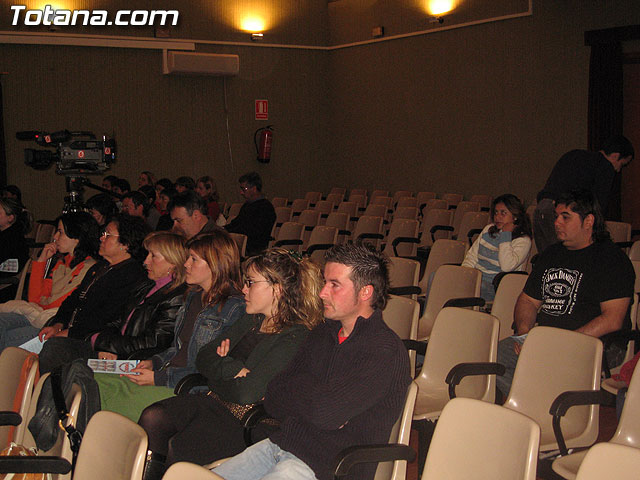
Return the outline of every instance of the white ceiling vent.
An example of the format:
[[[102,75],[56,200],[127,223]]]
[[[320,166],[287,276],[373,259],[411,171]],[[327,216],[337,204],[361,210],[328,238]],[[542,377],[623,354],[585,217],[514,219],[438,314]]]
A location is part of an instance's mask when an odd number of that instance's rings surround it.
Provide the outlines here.
[[[232,76],[239,74],[239,55],[198,53],[178,51],[165,51],[163,53],[163,74],[188,75]]]

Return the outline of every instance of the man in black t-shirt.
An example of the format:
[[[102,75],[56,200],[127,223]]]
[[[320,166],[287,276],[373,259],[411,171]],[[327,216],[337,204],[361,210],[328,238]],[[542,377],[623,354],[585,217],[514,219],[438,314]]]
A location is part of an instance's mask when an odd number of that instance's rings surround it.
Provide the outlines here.
[[[517,338],[509,337],[500,342],[497,360],[508,368],[506,374],[497,380],[499,390],[504,394],[508,394],[524,335],[536,324],[572,330],[600,338],[608,333],[630,328],[629,307],[633,291],[635,276],[633,266],[628,258],[609,238],[602,215],[592,193],[582,190],[559,196],[557,202],[555,228],[560,243],[551,246],[541,255],[516,303],[514,314]]]

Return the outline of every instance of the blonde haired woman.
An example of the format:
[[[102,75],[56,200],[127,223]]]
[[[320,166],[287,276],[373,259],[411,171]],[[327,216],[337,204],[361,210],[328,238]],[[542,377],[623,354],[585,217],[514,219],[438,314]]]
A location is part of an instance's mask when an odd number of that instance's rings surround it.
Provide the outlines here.
[[[269,381],[287,365],[310,330],[323,320],[322,303],[319,296],[323,283],[319,268],[310,261],[282,249],[273,249],[248,260],[245,266],[244,294],[247,314],[233,325],[226,334],[200,351],[196,360],[197,369],[206,377],[210,391],[208,395],[182,395],[159,402],[145,409],[139,422],[147,432],[152,453],[144,480],[160,478],[166,466],[179,461],[189,461],[202,464],[239,453],[245,448],[241,417],[251,406],[262,399]]]

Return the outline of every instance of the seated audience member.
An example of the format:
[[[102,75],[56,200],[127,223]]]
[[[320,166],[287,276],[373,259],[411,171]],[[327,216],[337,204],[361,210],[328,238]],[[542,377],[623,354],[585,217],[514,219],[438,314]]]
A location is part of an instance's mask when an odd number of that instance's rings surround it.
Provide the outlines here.
[[[26,211],[16,200],[9,198],[0,198],[0,278],[5,278],[12,277],[22,270],[29,256],[29,249],[24,236],[30,231],[31,223],[29,215]],[[0,301],[6,301],[12,299],[16,293],[16,285],[10,287],[4,288],[0,294]]]
[[[112,186],[112,192],[122,197],[131,191],[131,188],[129,183],[126,179],[122,178],[118,178]]]
[[[156,202],[157,196],[155,188],[149,185],[144,186],[140,187],[139,191],[145,195],[145,205],[144,212],[147,223],[152,230],[157,230],[157,225],[161,215],[156,206]]]
[[[6,185],[2,190],[2,198],[9,198],[15,200],[22,206],[22,197],[21,190],[15,185]]]
[[[195,192],[203,198],[204,198],[207,204],[207,213],[209,218],[215,222],[218,218],[220,214],[220,210],[218,202],[219,200],[219,195],[217,191],[216,184],[210,176],[203,176],[198,179],[196,185]]]
[[[155,183],[155,188],[158,195],[159,195],[162,190],[169,189],[175,189],[173,182],[170,179],[166,178],[162,178]]]
[[[196,372],[196,356],[202,347],[226,334],[226,330],[245,314],[245,303],[240,292],[240,261],[236,243],[222,230],[195,237],[187,243],[188,255],[186,263],[186,282],[192,287],[176,317],[173,343],[171,347],[138,364],[133,375],[122,377],[106,374],[96,374],[100,392],[102,409],[118,412],[136,422],[145,407],[155,402],[172,396],[174,387],[184,376]]]
[[[86,201],[86,207],[89,212],[102,228],[118,213],[118,208],[114,199],[115,198],[110,195],[103,193],[92,196]]]
[[[19,346],[36,336],[46,321],[54,315],[61,304],[78,286],[87,272],[96,262],[99,240],[99,226],[90,214],[83,212],[65,214],[57,219],[57,229],[52,242],[45,245],[37,260],[32,262],[28,288],[28,302],[21,300],[12,300],[0,305],[0,351],[9,346]]]
[[[171,201],[178,194],[177,191],[172,188],[162,190],[158,195],[158,200],[156,203],[160,216],[155,230],[170,230],[174,227],[174,222],[171,218],[168,208]]]
[[[256,255],[266,249],[269,242],[272,229],[276,219],[275,209],[269,200],[264,197],[262,193],[262,181],[260,175],[254,171],[243,175],[239,178],[240,188],[240,194],[245,198],[245,202],[242,206],[237,217],[233,219],[224,227],[227,231],[247,235],[247,241],[246,251],[247,255]]]
[[[138,179],[138,185],[139,189],[143,186],[149,186],[154,187],[155,185],[155,177],[153,173],[149,171],[142,171]]]
[[[173,231],[184,235],[187,239],[191,238],[200,233],[206,233],[220,229],[213,220],[207,217],[207,207],[205,201],[193,191],[186,191],[173,197],[168,207],[171,217],[174,222]]]
[[[187,191],[191,191],[195,190],[196,184],[192,177],[186,176],[181,176],[175,181],[174,187],[178,193],[183,193]]]
[[[635,274],[631,262],[621,249],[612,242],[597,201],[590,191],[580,190],[559,196],[556,201],[556,214],[555,229],[559,242],[548,247],[538,258],[525,286],[516,303],[514,314],[517,337],[509,337],[501,341],[498,348],[498,361],[507,367],[505,375],[497,377],[497,385],[502,394],[508,395],[519,354],[524,337],[535,324],[572,330],[596,337],[602,337],[612,332],[630,328],[629,306],[633,293]],[[621,363],[626,347],[613,340],[605,351],[609,366],[615,366]]]
[[[465,256],[462,266],[476,268],[482,272],[481,297],[488,302],[493,300],[495,296],[495,290],[492,283],[496,275],[501,272],[524,270],[532,243],[530,221],[524,206],[517,197],[511,194],[506,194],[495,198],[491,205],[490,222],[482,231]]]
[[[123,315],[129,298],[147,282],[146,275],[141,263],[146,253],[141,243],[149,231],[143,219],[123,214],[119,214],[107,225],[101,237],[99,253],[105,261],[99,262],[88,271],[80,285],[60,306],[57,313],[46,324],[39,333],[39,338],[46,341],[40,354],[40,371],[44,373],[61,364],[66,363],[78,357],[74,347],[90,340],[93,335],[104,330],[110,321]]]
[[[327,320],[311,331],[292,361],[268,385],[264,400],[266,411],[281,423],[278,431],[212,470],[227,480],[249,480],[265,478],[328,479],[333,478],[332,470],[337,454],[343,449],[351,445],[387,443],[391,429],[402,410],[408,385],[411,381],[408,355],[400,339],[383,321],[382,314],[388,295],[388,263],[384,256],[368,245],[349,244],[334,247],[325,254],[324,286],[320,293]],[[376,464],[364,464],[355,467],[351,477],[366,480],[374,478]]]
[[[113,175],[108,175],[103,178],[102,183],[102,187],[107,190],[112,191],[114,186],[118,180],[118,177]]]
[[[230,327],[226,334],[201,349],[196,358],[197,369],[206,377],[211,392],[207,395],[179,395],[154,404],[145,409],[139,421],[149,436],[149,447],[153,454],[145,475],[145,480],[160,479],[165,467],[179,461],[188,461],[202,464],[237,454],[244,449],[242,415],[263,398],[269,381],[288,364],[311,329],[322,321],[322,303],[318,295],[323,284],[319,268],[308,259],[303,260],[282,249],[274,249],[247,260],[245,267],[246,275],[243,289],[247,314]]]
[[[141,218],[145,219],[145,213],[146,201],[147,199],[143,193],[138,191],[132,191],[134,192],[129,192],[123,196],[122,201],[122,213]]]

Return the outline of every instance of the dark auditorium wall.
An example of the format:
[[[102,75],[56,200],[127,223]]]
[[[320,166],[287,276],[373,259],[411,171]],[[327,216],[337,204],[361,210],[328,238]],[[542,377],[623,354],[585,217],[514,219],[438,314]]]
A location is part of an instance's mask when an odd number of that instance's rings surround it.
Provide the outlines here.
[[[452,191],[466,194],[514,192],[530,202],[544,182],[553,164],[562,153],[573,148],[587,148],[587,103],[590,48],[584,45],[584,31],[640,23],[640,3],[634,0],[607,2],[576,0],[533,0],[533,15],[524,17],[369,45],[335,50],[330,53],[330,113],[329,170],[336,173],[327,183],[396,189]],[[351,2],[350,15],[356,15],[356,6],[373,3],[342,0],[330,6]],[[333,22],[342,28],[348,28],[345,22]]]
[[[213,174],[226,201],[238,201],[235,177],[252,168],[263,174],[267,194],[283,194],[293,198],[311,189],[328,190],[332,185],[458,191],[464,194],[514,192],[531,201],[557,157],[567,149],[586,146],[589,48],[584,45],[584,31],[640,23],[640,2],[629,0],[607,2],[576,0],[533,0],[533,15],[367,45],[333,49],[291,48],[198,44],[197,51],[240,55],[240,76],[227,78],[162,76],[160,50],[0,44],[0,71],[9,73],[2,77],[9,182],[20,185],[37,218],[56,216],[64,195],[63,181],[51,171],[35,172],[22,165],[22,148],[33,146],[13,139],[16,130],[90,129],[100,134],[115,132],[121,156],[111,172],[135,182],[141,169],[176,178],[179,174]],[[283,19],[266,42],[315,47],[370,40],[370,28],[389,18],[387,36],[426,28],[406,11],[416,1],[324,0],[272,0]],[[249,36],[216,20],[216,9],[230,2],[180,2],[181,23],[174,37],[244,42]],[[262,165],[254,160],[253,131],[272,122],[276,129],[272,164]],[[253,102],[260,97],[270,100],[270,121],[260,122],[253,119]],[[519,6],[488,14],[521,12],[522,0],[497,0],[491,4]],[[225,82],[226,88],[233,164],[228,154],[224,105]],[[487,2],[471,1],[481,12]]]

